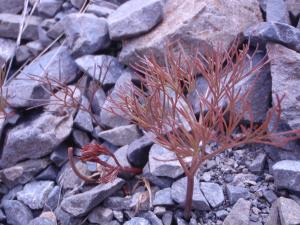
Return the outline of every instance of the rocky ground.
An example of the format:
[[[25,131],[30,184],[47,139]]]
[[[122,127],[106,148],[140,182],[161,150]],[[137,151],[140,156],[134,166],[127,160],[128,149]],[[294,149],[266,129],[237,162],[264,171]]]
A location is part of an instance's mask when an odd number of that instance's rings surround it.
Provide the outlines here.
[[[257,61],[267,54],[271,61],[259,74],[253,93],[249,98],[257,122],[264,118],[275,94],[287,96],[282,105],[283,114],[281,128],[286,129],[300,129],[300,20],[300,2],[296,0],[222,0],[218,1],[202,0],[52,0],[0,0],[0,69],[9,68],[9,79],[2,88],[9,104],[4,107],[9,116],[0,119],[1,156],[0,161],[0,197],[0,224],[23,225],[75,225],[90,224],[113,225],[121,224],[132,225],[183,225],[187,224],[224,225],[300,225],[300,147],[298,142],[292,142],[283,149],[267,146],[242,146],[238,149],[230,149],[205,163],[198,171],[194,187],[192,219],[188,222],[182,219],[186,188],[186,179],[178,161],[161,162],[157,158],[174,158],[173,154],[155,143],[143,132],[128,120],[101,109],[110,106],[107,96],[116,97],[116,92],[124,82],[135,82],[134,72],[127,66],[138,61],[138,55],[148,55],[153,52],[159,56],[163,54],[164,44],[173,40],[180,40],[183,46],[210,46],[216,47],[221,41],[226,48],[238,36],[249,40],[254,49],[258,43],[261,49],[256,57]],[[86,184],[74,174],[67,159],[67,146],[79,148],[90,142],[104,144],[113,152],[124,166],[132,166],[144,168],[141,176],[121,176],[112,182],[99,185]],[[58,79],[74,92],[74,98],[87,107],[91,101],[92,115],[81,109],[65,108],[53,100],[39,80]],[[75,162],[81,173],[89,174],[95,171],[95,164]],[[95,94],[91,93],[98,81],[102,84]],[[64,92],[58,90],[58,95],[64,96]],[[68,103],[72,104],[72,99],[66,99]],[[94,120],[101,124],[101,129]],[[79,83],[79,88],[74,87]]]

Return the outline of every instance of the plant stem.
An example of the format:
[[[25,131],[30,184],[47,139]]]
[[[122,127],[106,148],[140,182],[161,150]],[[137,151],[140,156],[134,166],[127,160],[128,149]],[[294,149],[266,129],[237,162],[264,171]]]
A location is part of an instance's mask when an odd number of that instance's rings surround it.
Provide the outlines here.
[[[191,216],[192,202],[193,193],[194,181],[194,177],[192,173],[191,175],[187,176],[187,185],[186,200],[185,205],[184,216],[186,220],[189,220]]]

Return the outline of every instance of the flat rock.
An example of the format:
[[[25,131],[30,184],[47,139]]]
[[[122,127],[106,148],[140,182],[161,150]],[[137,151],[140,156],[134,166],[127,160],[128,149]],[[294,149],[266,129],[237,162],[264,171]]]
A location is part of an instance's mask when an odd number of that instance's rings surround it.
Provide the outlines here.
[[[0,13],[0,37],[8,38],[17,39],[18,36],[20,23],[22,22],[22,17],[21,15],[17,15],[4,13]],[[27,26],[22,34],[21,38],[24,40],[37,40],[38,38],[38,27],[42,21],[42,18],[35,16],[31,16],[27,18],[26,23],[27,21]]]
[[[57,146],[61,143],[68,137],[71,132],[73,121],[72,117],[68,116],[58,117],[60,116],[55,116],[49,113],[45,112],[37,117],[34,117],[27,121],[23,123],[16,126],[8,132],[7,136],[2,153],[1,164],[4,167],[9,167],[22,160],[29,159],[35,159],[40,158],[52,152],[56,146]]]
[[[32,212],[31,212],[29,208],[19,201],[15,200],[6,200],[3,202],[3,206],[7,220],[8,225],[9,224],[16,225],[20,225],[29,224],[29,223],[33,218]]]
[[[125,225],[151,225],[151,223],[147,220],[143,218],[139,217],[134,217],[132,218],[128,221],[123,224]]]
[[[49,194],[52,190],[54,186],[54,182],[52,181],[35,181],[28,183],[24,186],[23,190],[17,193],[17,199],[22,202],[28,206],[32,209],[42,209],[47,199]]]
[[[0,0],[0,13],[9,13],[16,14],[20,12],[23,8],[24,4],[24,0],[9,0],[11,1],[4,0]]]
[[[117,8],[117,10],[111,14],[108,18],[109,32],[110,38],[113,40],[119,40],[126,39],[138,36],[145,33],[149,31],[163,19],[163,1],[159,0],[152,0],[148,1],[138,0],[131,0],[133,1],[128,1]],[[130,26],[127,25],[130,24]]]
[[[115,127],[115,128],[98,133],[98,137],[107,141],[117,146],[121,146],[129,144],[140,137],[141,137],[141,133],[136,125],[125,125],[127,126],[123,126]]]
[[[289,225],[300,224],[300,213],[299,215],[300,210],[300,206],[294,200],[282,197],[280,197],[277,201],[278,206],[278,210],[280,218],[281,224],[284,225]]]
[[[223,203],[225,199],[223,191],[221,186],[215,183],[205,182],[201,182],[200,184],[200,188],[203,193],[203,194],[212,208],[215,208],[219,206]]]
[[[171,205],[171,206],[175,204],[174,203],[172,199],[171,192],[171,188],[167,188],[160,190],[156,192],[154,197],[153,204],[154,206],[158,205],[162,205],[166,206]]]
[[[274,178],[275,185],[280,189],[281,188],[287,189],[293,191],[300,192],[300,185],[299,187],[300,179],[300,161],[286,160],[282,160],[284,161],[280,161],[273,165],[272,169]]]
[[[266,13],[266,20],[269,22],[278,22],[290,24],[289,14],[286,2],[283,0],[267,0]]]
[[[40,15],[47,17],[54,17],[56,13],[58,13],[61,8],[64,1],[62,0],[40,0],[38,6],[37,4],[37,9]]]
[[[91,81],[87,91],[87,96],[89,100],[91,103],[91,107],[93,111],[96,115],[100,115],[100,113],[102,109],[102,107],[106,99],[106,95],[102,87],[98,84],[97,85],[97,81]]]
[[[101,206],[92,210],[90,214],[88,215],[88,219],[90,223],[93,223],[97,224],[104,225],[112,221],[113,217],[113,211],[111,209],[102,207]]]
[[[262,20],[257,0],[245,1],[239,1],[237,0],[226,2],[203,0],[189,1],[191,0],[174,0],[172,1],[167,1],[165,5],[164,17],[163,21],[150,32],[142,36],[124,42],[122,50],[119,56],[121,62],[128,65],[138,62],[138,55],[148,55],[155,51],[157,57],[162,57],[166,43],[172,40],[180,41],[187,51],[192,46],[204,47],[210,44],[215,47],[222,41],[226,49],[235,38],[237,34],[241,32],[249,26],[257,23]]]
[[[187,179],[188,178],[184,177],[174,182],[171,187],[171,195],[173,200],[178,203],[181,207],[185,207],[185,203],[187,187]],[[207,201],[201,191],[198,179],[195,176],[194,185],[194,190],[192,200],[192,207],[193,209],[202,210],[207,210],[211,209]]]
[[[264,153],[259,153],[252,162],[249,166],[249,170],[254,173],[262,173],[265,166],[267,155]]]
[[[278,44],[268,44],[269,56],[271,59],[272,90],[273,95],[273,101],[276,101],[275,96],[276,94],[280,96],[285,95],[285,97],[281,105],[282,114],[281,115],[282,120],[289,125],[290,128],[295,129],[300,129],[300,122],[299,118],[300,114],[299,112],[300,106],[300,96],[296,89],[300,84],[300,77],[298,72],[296,72],[300,70],[300,54],[292,50]],[[300,37],[300,31],[298,36]]]
[[[65,33],[67,38],[67,42],[68,46],[72,49],[72,54],[77,57],[89,54],[95,53],[96,51],[104,49],[108,47],[110,43],[108,32],[108,26],[106,20],[102,18],[99,18],[92,14],[88,14],[74,13],[66,16],[63,24]]]
[[[226,190],[229,201],[231,205],[232,205],[237,202],[240,198],[248,199],[250,197],[250,193],[247,188],[244,187],[229,185],[230,184],[226,185]]]
[[[16,46],[15,41],[9,39],[1,38],[0,39],[0,47],[1,51],[0,54],[0,58],[1,58],[6,62],[11,59],[14,55],[14,53]],[[0,4],[1,6],[1,2]]]
[[[90,143],[91,142],[90,138],[86,132],[78,129],[73,129],[72,136],[75,143],[77,145],[80,147],[82,147]]]
[[[93,130],[93,121],[90,112],[90,103],[88,99],[84,96],[82,96],[80,106],[80,108],[77,113],[74,120],[74,125],[79,128],[83,130],[91,133]]]
[[[67,212],[73,215],[74,216],[81,216],[86,214],[93,208],[99,204],[106,198],[121,188],[125,182],[121,179],[120,178],[116,178],[115,180],[109,183],[105,184],[101,184],[85,192],[74,195],[71,196],[64,199],[63,200],[61,204],[62,208]]]
[[[225,219],[223,223],[223,225],[249,225],[250,219],[249,220],[250,214],[250,210],[251,202],[247,201],[243,199],[239,199],[238,201],[233,207],[231,211],[227,217]]]

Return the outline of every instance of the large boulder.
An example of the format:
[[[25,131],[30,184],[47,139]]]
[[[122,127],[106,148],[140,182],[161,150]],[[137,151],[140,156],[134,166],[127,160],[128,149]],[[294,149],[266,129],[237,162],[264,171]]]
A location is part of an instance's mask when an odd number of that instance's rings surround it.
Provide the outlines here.
[[[224,1],[196,0],[192,1],[188,0],[174,0],[166,2],[165,8],[164,19],[157,27],[150,32],[142,36],[124,42],[122,50],[119,56],[120,61],[126,64],[132,64],[138,61],[138,55],[148,55],[155,51],[157,56],[161,56],[165,49],[165,45],[173,40],[179,40],[183,46],[190,47],[204,47],[211,44],[214,48],[221,42],[225,48],[229,47],[230,43],[235,39],[238,34],[251,25],[262,21],[258,3],[256,0],[244,1],[235,0],[229,1]]]

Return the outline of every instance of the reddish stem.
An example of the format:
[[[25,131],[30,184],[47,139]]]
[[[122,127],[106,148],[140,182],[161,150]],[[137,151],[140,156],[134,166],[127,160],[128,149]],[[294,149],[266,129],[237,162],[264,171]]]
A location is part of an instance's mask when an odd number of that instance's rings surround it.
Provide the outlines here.
[[[186,220],[189,220],[191,216],[192,204],[193,191],[194,183],[194,175],[192,174],[188,176],[187,177],[187,186],[186,199],[184,212],[184,216]]]

